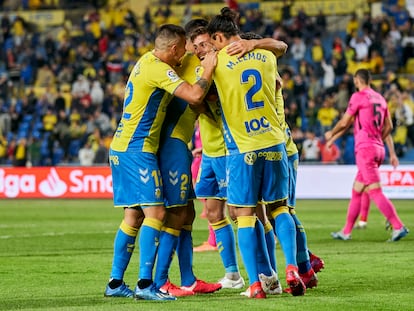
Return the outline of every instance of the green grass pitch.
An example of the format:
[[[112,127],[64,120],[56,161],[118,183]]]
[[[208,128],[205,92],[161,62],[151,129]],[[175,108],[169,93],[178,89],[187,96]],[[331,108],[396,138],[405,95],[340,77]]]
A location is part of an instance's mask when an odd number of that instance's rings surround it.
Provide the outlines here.
[[[298,215],[306,229],[310,249],[325,260],[326,268],[318,274],[319,287],[309,290],[304,297],[295,297],[285,294],[260,300],[250,299],[239,295],[240,290],[222,290],[214,294],[185,297],[172,302],[151,302],[120,298],[104,298],[103,293],[111,268],[114,235],[122,219],[122,210],[112,208],[112,200],[0,200],[0,310],[176,310],[330,310],[414,310],[414,270],[412,265],[414,258],[414,231],[401,241],[394,243],[384,242],[390,237],[384,228],[384,218],[372,204],[367,230],[354,230],[351,241],[339,241],[331,239],[330,232],[340,229],[344,224],[348,200],[299,200],[297,206]],[[194,270],[198,278],[208,281],[217,281],[225,274],[217,252],[194,253]],[[401,218],[408,228],[414,229],[414,200],[393,201]],[[195,245],[201,244],[208,235],[207,222],[197,216],[194,225],[193,239]],[[124,280],[132,287],[136,285],[138,269],[138,249],[135,250]],[[284,257],[278,245],[277,252],[279,276],[285,286]],[[176,257],[173,262],[170,277],[173,282],[180,283]],[[242,275],[247,277],[239,256]],[[202,207],[197,203],[198,215]]]

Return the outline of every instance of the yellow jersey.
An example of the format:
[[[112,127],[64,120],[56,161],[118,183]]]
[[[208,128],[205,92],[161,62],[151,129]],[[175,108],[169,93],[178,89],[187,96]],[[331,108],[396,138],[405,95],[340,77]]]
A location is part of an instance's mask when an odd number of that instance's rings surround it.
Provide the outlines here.
[[[230,154],[243,153],[266,148],[283,143],[285,139],[275,109],[277,63],[274,54],[266,50],[256,49],[240,57],[227,55],[225,46],[218,54],[218,62],[213,77],[216,84],[221,104],[224,135],[227,148]]]
[[[166,115],[167,107],[170,102],[177,87],[184,82],[172,67],[165,63],[155,56],[152,52],[148,52],[141,57],[134,67],[130,75],[126,85],[122,116],[111,143],[111,149],[120,152],[125,152],[130,150],[154,153],[158,151],[161,128]]]
[[[169,137],[179,139],[187,144],[191,141],[193,134],[195,121],[197,118],[198,114],[192,110],[187,102],[179,98],[175,97],[168,106],[165,120],[164,121],[161,137],[165,139]],[[201,77],[202,69],[200,61],[197,56],[191,53],[186,53],[181,62],[181,66],[177,67],[176,70],[177,74],[186,81],[191,84],[196,83]]]
[[[207,114],[200,114],[199,118],[199,122],[200,134],[202,145],[202,151],[206,156],[213,157],[219,157],[227,155],[226,148],[222,130],[221,113],[221,109],[219,99],[215,100],[207,101],[212,116],[208,116]]]

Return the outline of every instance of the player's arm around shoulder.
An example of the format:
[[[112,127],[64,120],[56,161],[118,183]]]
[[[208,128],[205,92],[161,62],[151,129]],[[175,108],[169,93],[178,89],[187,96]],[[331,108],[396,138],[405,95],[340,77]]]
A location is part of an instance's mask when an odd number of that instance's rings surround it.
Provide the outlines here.
[[[186,83],[188,82],[181,83],[179,87],[175,90],[174,95],[187,101],[191,105],[199,105],[203,103],[203,100],[207,93],[211,84],[214,71],[217,64],[217,52],[213,52],[207,53],[201,64],[204,70],[202,75],[200,79],[196,83],[192,84]]]
[[[252,39],[250,40],[242,39],[229,45],[226,51],[229,55],[237,55],[240,57],[256,48],[264,49],[272,52],[276,57],[280,57],[286,53],[288,46],[284,41],[277,40],[270,38],[263,38],[261,39]]]

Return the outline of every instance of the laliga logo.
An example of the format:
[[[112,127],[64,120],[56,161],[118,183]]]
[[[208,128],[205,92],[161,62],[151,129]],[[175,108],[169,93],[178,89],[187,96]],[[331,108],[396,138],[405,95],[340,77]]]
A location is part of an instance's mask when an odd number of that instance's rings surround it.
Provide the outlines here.
[[[67,186],[65,182],[61,180],[55,168],[51,168],[50,172],[45,180],[41,181],[39,185],[39,191],[44,195],[50,197],[57,197],[62,195],[66,192],[67,188]]]
[[[17,197],[20,193],[36,193],[36,176],[32,174],[24,174],[20,175],[16,174],[6,174],[5,170],[0,169],[0,193],[4,193],[5,196],[9,198],[13,198]],[[65,182],[61,180],[56,171],[55,168],[51,168],[47,178],[39,183],[39,190],[44,196],[51,197],[57,197],[63,195],[67,189],[67,186]]]

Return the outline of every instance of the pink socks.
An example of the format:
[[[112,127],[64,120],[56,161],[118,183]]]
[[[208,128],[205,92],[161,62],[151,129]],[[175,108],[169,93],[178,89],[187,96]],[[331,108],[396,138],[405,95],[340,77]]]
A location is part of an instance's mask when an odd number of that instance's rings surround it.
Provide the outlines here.
[[[376,204],[381,212],[391,224],[394,230],[398,230],[402,228],[403,226],[402,222],[398,216],[394,206],[390,200],[384,195],[381,188],[375,188],[377,189],[372,189],[368,191],[370,197]]]

